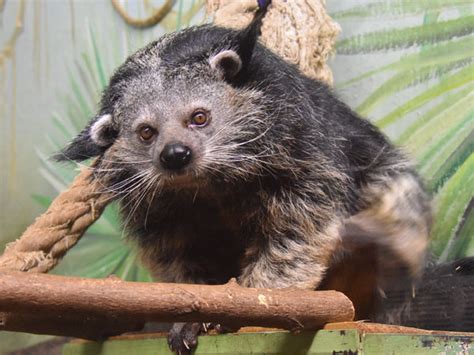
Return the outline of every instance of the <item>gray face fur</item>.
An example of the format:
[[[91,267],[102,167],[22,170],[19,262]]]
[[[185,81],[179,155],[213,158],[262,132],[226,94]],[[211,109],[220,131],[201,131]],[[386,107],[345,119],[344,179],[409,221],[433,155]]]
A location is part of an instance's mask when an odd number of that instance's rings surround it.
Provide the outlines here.
[[[183,178],[192,176],[194,181],[207,180],[216,174],[223,179],[235,178],[242,174],[251,174],[256,169],[252,163],[262,152],[253,151],[247,147],[248,142],[253,142],[263,136],[269,125],[262,120],[262,94],[255,90],[237,90],[223,80],[218,62],[230,59],[239,65],[234,51],[222,51],[210,57],[208,65],[196,64],[175,72],[164,69],[153,70],[130,79],[121,91],[121,97],[115,102],[110,115],[112,119],[99,119],[92,126],[91,131],[96,133],[93,138],[99,146],[108,140],[100,134],[107,131],[110,124],[119,132],[118,137],[104,155],[105,160],[113,161],[134,162],[137,170],[149,170],[162,179],[179,176]],[[192,155],[190,163],[178,171],[168,170],[160,164],[160,155],[166,144],[179,143],[191,149]],[[207,123],[201,126],[191,122],[192,114],[201,110],[207,114]],[[140,129],[146,126],[157,132],[151,140],[145,142],[140,136]],[[226,171],[225,175],[218,174],[224,166]]]

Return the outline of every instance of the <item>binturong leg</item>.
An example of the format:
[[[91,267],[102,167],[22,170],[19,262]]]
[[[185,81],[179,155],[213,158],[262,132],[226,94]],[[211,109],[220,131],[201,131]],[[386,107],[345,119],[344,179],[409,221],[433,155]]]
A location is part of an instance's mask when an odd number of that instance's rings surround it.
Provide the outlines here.
[[[297,287],[298,288],[313,289],[317,287],[323,277],[332,254],[339,243],[340,220],[334,211],[333,206],[324,206],[314,203],[309,203],[305,196],[299,196],[290,191],[280,191],[278,195],[269,195],[262,198],[263,212],[258,224],[262,234],[245,251],[244,266],[238,280],[241,285],[246,287],[277,288]]]
[[[381,181],[366,188],[363,194],[367,207],[360,212],[346,220],[341,231],[342,250],[334,255],[330,272],[323,284],[324,288],[335,288],[347,294],[356,305],[356,315],[359,319],[370,318],[377,321],[396,324],[401,323],[395,314],[389,310],[397,308],[413,295],[416,283],[420,278],[426,262],[426,251],[431,221],[431,212],[427,197],[416,176],[408,173],[394,178]]]

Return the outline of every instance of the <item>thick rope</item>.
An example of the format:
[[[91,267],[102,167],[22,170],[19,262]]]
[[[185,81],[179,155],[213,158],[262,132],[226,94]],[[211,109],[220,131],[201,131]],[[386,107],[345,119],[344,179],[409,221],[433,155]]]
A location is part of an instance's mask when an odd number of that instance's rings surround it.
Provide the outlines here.
[[[90,170],[84,168],[69,187],[56,198],[46,212],[39,217],[23,234],[18,240],[9,244],[0,259],[0,268],[37,272],[49,272],[71,248],[76,244],[90,225],[98,219],[111,198],[108,194],[99,193],[101,184],[92,178]],[[273,0],[269,12],[265,17],[262,29],[262,40],[269,47],[289,61],[299,66],[305,74],[332,84],[332,74],[326,62],[332,50],[335,38],[339,30],[339,26],[331,20],[325,11],[324,0]],[[207,0],[208,13],[214,15],[215,24],[233,27],[242,27],[249,21],[257,5],[256,0]]]
[[[54,267],[70,248],[76,244],[89,226],[98,219],[110,199],[109,195],[97,192],[99,189],[98,182],[92,178],[90,169],[83,169],[67,190],[61,193],[52,203],[45,213],[38,217],[35,221],[23,234],[18,240],[8,244],[4,253],[0,258],[0,268],[5,268],[23,271],[47,272]]]

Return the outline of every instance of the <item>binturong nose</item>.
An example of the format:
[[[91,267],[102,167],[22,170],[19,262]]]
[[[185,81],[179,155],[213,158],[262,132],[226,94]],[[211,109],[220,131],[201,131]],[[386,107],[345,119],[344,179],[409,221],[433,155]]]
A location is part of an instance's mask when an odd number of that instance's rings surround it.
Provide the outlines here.
[[[178,170],[185,167],[190,161],[192,153],[190,148],[180,143],[170,143],[165,146],[160,154],[160,161],[162,166],[167,169],[172,170]]]

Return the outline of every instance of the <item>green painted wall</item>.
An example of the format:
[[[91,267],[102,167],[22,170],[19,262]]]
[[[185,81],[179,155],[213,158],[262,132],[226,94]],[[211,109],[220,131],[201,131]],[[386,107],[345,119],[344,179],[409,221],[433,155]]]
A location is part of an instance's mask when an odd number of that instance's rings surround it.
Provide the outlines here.
[[[343,99],[362,115],[369,118],[385,132],[392,140],[405,149],[418,165],[418,169],[433,197],[435,215],[432,236],[432,250],[439,260],[450,260],[474,254],[474,212],[472,208],[474,191],[474,159],[473,155],[474,139],[474,5],[472,1],[452,0],[411,0],[373,1],[327,1],[332,17],[341,24],[343,31],[337,45],[337,54],[332,63],[337,91]]]

